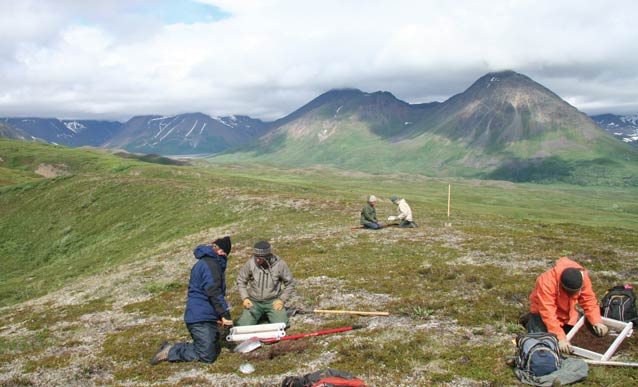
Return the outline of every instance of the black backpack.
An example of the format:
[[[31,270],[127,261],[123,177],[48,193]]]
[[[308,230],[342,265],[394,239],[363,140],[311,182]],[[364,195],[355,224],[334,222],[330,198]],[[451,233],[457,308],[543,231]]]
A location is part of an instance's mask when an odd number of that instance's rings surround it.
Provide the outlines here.
[[[295,377],[291,376],[285,377],[280,387],[348,387],[366,387],[365,382],[355,377],[351,373],[335,369],[328,368],[307,374],[301,377]]]
[[[638,314],[636,308],[636,298],[631,285],[618,285],[607,290],[601,301],[600,307],[602,316],[608,318],[625,322],[633,322],[634,324],[638,323]]]
[[[557,336],[553,333],[539,332],[534,333],[528,333],[519,335],[516,339],[517,350],[515,361],[516,367],[526,374],[533,376],[541,376],[549,374],[556,371],[561,367],[562,363]]]

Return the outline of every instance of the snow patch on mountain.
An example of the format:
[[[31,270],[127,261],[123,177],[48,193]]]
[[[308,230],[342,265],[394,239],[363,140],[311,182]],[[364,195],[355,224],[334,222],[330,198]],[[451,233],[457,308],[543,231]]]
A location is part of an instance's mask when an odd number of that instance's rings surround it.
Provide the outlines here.
[[[629,116],[621,116],[620,119],[622,122],[636,126],[638,126],[638,115],[631,115]]]
[[[165,138],[171,134],[176,127],[177,126],[173,126],[168,132],[159,139],[160,142],[165,139]]]
[[[197,125],[198,124],[198,120],[197,119],[189,131],[186,133],[185,138],[186,138],[190,135]]]
[[[176,116],[164,116],[160,117],[151,119],[150,118],[148,122],[156,121],[160,121],[168,119],[175,117]]]
[[[232,122],[232,124],[227,123],[223,118],[217,117],[211,117],[212,119],[217,121],[226,126],[231,127],[229,128],[233,128],[236,126],[236,120],[234,120],[235,122]]]
[[[86,129],[86,126],[76,121],[67,121],[62,123],[66,126],[66,128],[73,132],[77,134]]]
[[[622,115],[604,114],[591,117],[601,128],[626,143],[638,145],[638,115]]]

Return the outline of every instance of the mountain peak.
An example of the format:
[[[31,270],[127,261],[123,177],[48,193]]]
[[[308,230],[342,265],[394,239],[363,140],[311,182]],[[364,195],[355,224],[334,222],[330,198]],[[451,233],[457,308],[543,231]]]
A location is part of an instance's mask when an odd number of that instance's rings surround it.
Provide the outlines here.
[[[481,78],[491,77],[495,77],[503,79],[508,78],[521,78],[528,79],[529,81],[530,78],[522,74],[516,72],[512,70],[501,70],[503,71],[492,72],[488,73],[482,77]]]
[[[366,94],[362,91],[358,89],[354,88],[341,88],[339,89],[332,89],[320,95],[311,101],[310,103],[317,101],[324,103],[327,101],[336,100],[347,100],[360,97]]]
[[[541,88],[548,91],[548,90],[530,78],[524,75],[511,70],[506,70],[504,71],[488,73],[481,77],[468,88],[467,91],[477,90],[492,89],[492,90],[504,88],[521,90],[525,88]]]

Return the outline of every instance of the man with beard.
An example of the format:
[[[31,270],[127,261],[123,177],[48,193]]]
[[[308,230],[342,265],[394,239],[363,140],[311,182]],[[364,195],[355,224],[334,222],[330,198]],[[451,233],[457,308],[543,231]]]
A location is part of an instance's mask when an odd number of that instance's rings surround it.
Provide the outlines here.
[[[272,253],[271,245],[265,241],[259,241],[254,246],[253,254],[240,270],[236,282],[245,309],[236,322],[236,326],[255,325],[259,323],[261,318],[265,316],[269,323],[284,323],[289,327],[289,321],[284,304],[291,296],[294,289],[294,278],[286,263],[279,257]]]

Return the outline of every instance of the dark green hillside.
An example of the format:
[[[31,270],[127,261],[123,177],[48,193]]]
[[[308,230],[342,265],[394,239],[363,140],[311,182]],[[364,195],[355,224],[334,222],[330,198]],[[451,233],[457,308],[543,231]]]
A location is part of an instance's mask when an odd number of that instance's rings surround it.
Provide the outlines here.
[[[16,176],[6,183],[14,183],[0,189],[0,206],[2,210],[0,256],[3,268],[0,280],[0,304],[12,303],[42,294],[82,275],[99,273],[124,261],[135,259],[149,247],[190,233],[201,228],[226,222],[230,216],[219,204],[209,203],[207,188],[191,177],[181,177],[179,169],[167,170],[159,166],[107,155],[91,150],[79,150],[36,144],[19,143],[2,140],[0,144],[3,171],[11,171]],[[52,165],[65,174],[52,178],[36,178],[32,171],[42,165]]]
[[[635,188],[519,184],[492,181],[434,179],[415,174],[373,174],[325,168],[283,169],[247,164],[220,165],[197,161],[185,166],[162,165],[117,157],[103,152],[0,140],[0,176],[10,175],[0,189],[0,386],[275,386],[287,375],[300,375],[326,366],[347,370],[363,378],[371,386],[508,386],[519,385],[504,359],[514,353],[512,341],[522,330],[516,319],[528,306],[527,298],[537,276],[562,255],[570,256],[587,267],[599,296],[609,286],[628,282],[638,287],[638,201]],[[182,321],[193,247],[221,235],[232,235],[234,245],[227,271],[227,296],[233,317],[238,317],[243,307],[234,282],[239,268],[249,257],[255,240],[270,239],[277,254],[286,260],[296,278],[296,292],[288,307],[389,311],[391,317],[364,317],[314,314],[293,316],[289,335],[361,323],[363,329],[264,346],[250,356],[233,353],[234,345],[225,342],[219,360],[213,364],[148,364],[148,360],[163,340],[189,340],[189,335]],[[380,197],[376,212],[382,220],[397,211],[388,199],[392,194],[407,198],[421,227],[409,230],[390,227],[374,232],[350,228],[358,224],[359,212],[370,193]],[[591,367],[587,380],[575,386],[627,385],[635,382],[635,369]],[[638,362],[638,338],[634,335],[618,350],[618,360]],[[452,184],[452,217],[446,217],[448,184]],[[242,363],[252,363],[256,372],[246,375],[237,370]],[[59,175],[45,178],[36,172]]]

